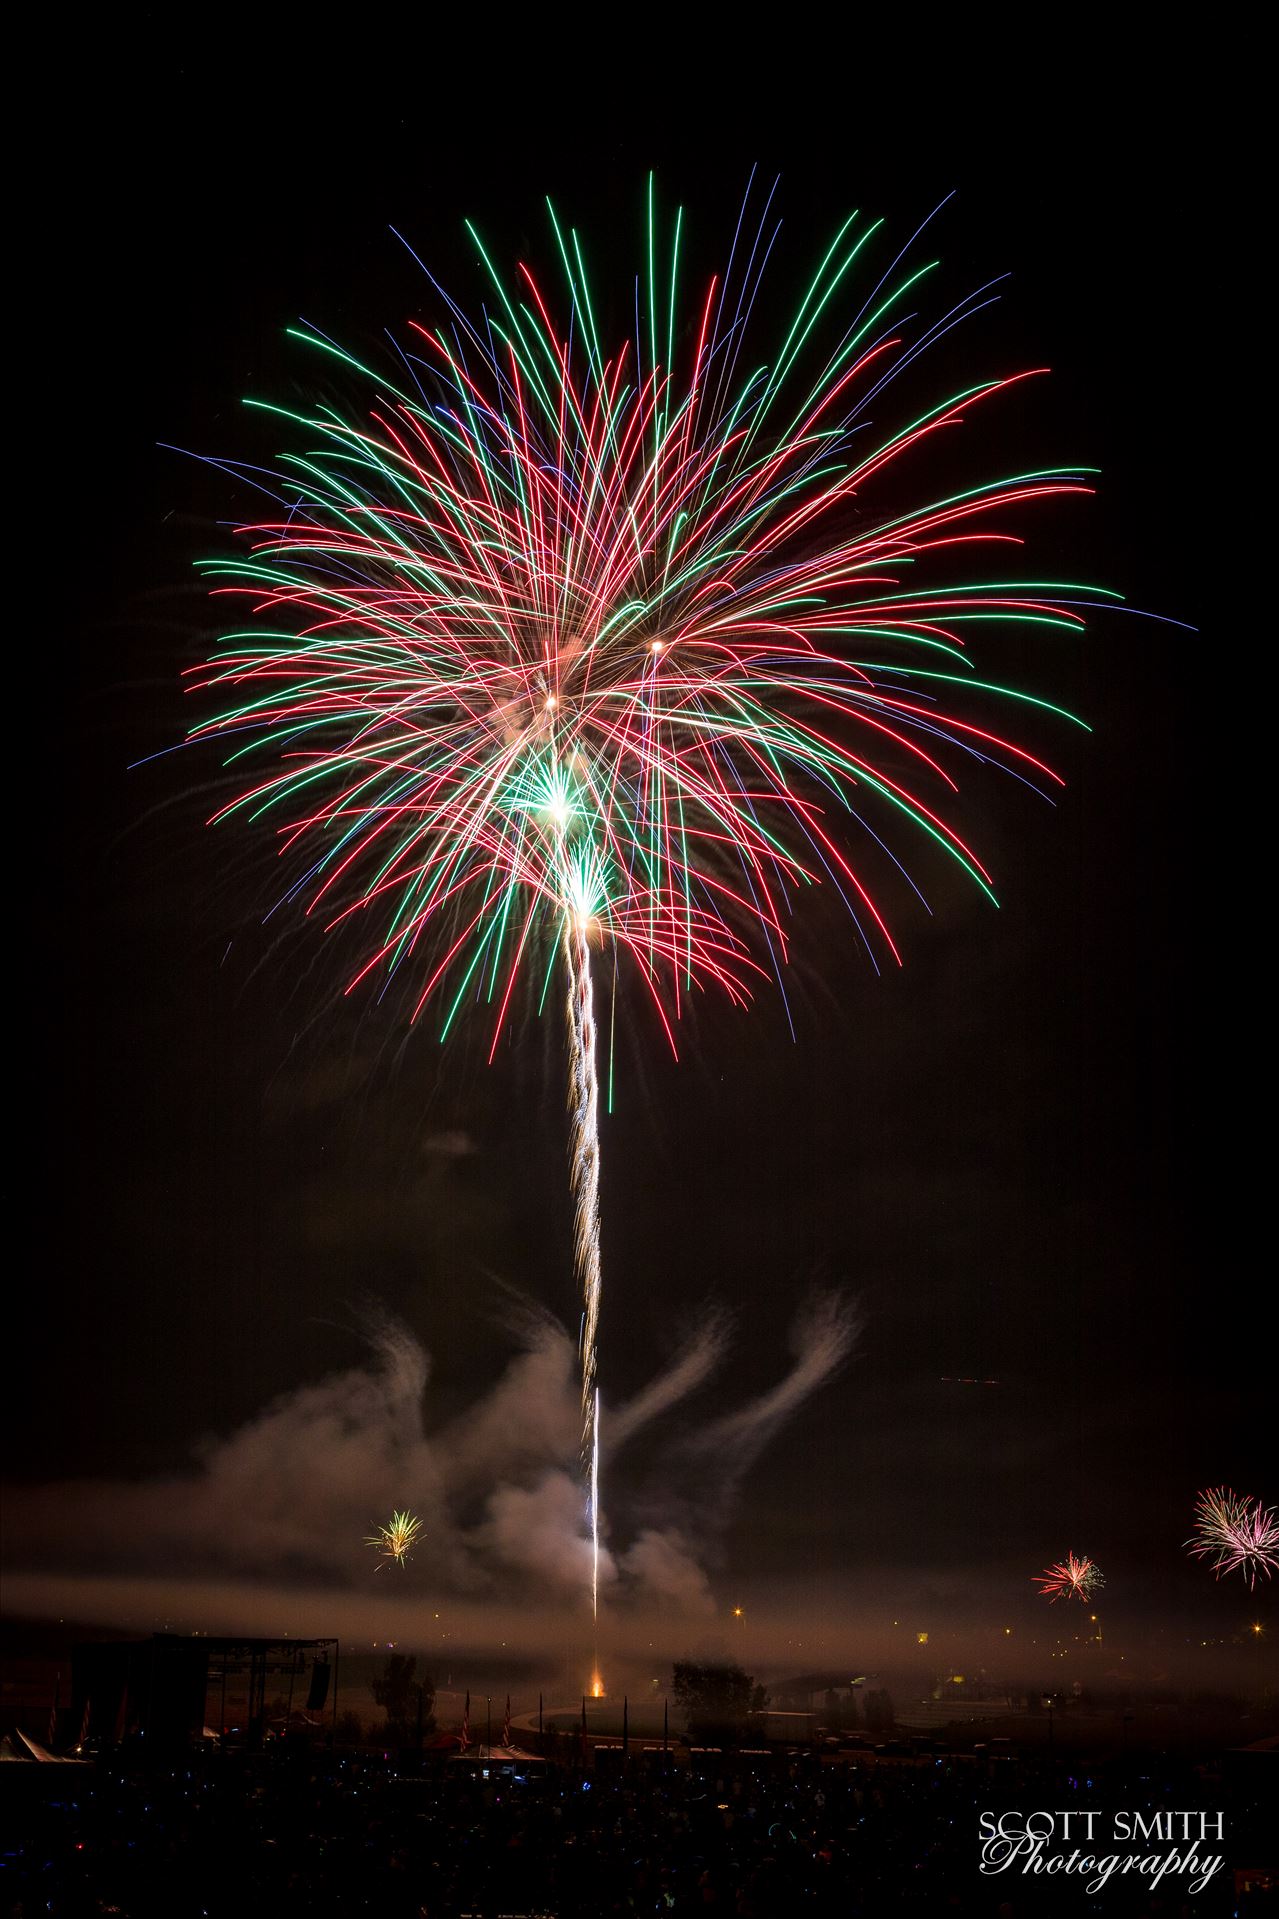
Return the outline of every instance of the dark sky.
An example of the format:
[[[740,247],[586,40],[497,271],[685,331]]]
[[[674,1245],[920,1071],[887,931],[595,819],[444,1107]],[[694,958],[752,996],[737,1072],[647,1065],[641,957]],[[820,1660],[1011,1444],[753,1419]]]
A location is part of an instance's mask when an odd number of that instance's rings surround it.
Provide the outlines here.
[[[485,1066],[483,1033],[406,1035],[390,1009],[336,998],[342,979],[310,928],[261,924],[275,879],[262,846],[203,826],[213,762],[182,755],[127,769],[182,736],[181,669],[202,657],[214,626],[189,569],[238,505],[228,482],[158,443],[233,455],[254,445],[239,399],[288,393],[312,371],[282,329],[303,314],[357,349],[431,306],[430,290],[387,228],[397,226],[465,303],[480,289],[460,222],[473,215],[498,254],[553,262],[539,196],[547,191],[592,241],[595,282],[628,287],[649,165],[667,204],[684,202],[696,279],[720,264],[750,162],[783,174],[777,296],[852,205],[885,214],[899,243],[949,190],[958,192],[932,234],[950,289],[1011,269],[1004,296],[919,383],[1050,365],[1021,403],[966,431],[965,472],[1079,460],[1103,469],[1097,500],[1045,508],[1026,523],[1032,574],[1099,579],[1143,606],[1201,626],[1201,540],[1211,529],[1200,398],[1210,290],[1193,242],[1204,157],[1171,92],[1144,99],[1119,75],[1051,93],[996,83],[923,99],[705,119],[617,110],[590,127],[557,113],[452,103],[389,72],[354,104],[140,39],[109,57],[109,87],[80,74],[49,109],[64,170],[40,268],[36,345],[57,427],[43,438],[52,596],[40,623],[63,673],[41,802],[48,853],[36,885],[38,977],[17,1018],[40,1038],[39,1192],[28,1322],[8,1378],[10,1470],[25,1480],[167,1471],[281,1391],[352,1360],[355,1298],[367,1291],[407,1318],[436,1357],[439,1404],[455,1413],[486,1385],[510,1344],[496,1319],[496,1275],[573,1319],[557,1013]],[[636,1001],[619,1014],[618,1109],[604,1136],[604,1391],[620,1400],[669,1357],[682,1316],[717,1298],[738,1313],[730,1391],[767,1383],[795,1303],[816,1283],[847,1286],[867,1320],[858,1355],[761,1462],[728,1549],[735,1574],[758,1580],[810,1563],[818,1580],[888,1559],[933,1568],[1082,1547],[1140,1581],[1193,1579],[1177,1551],[1196,1487],[1226,1479],[1260,1492],[1260,1406],[1239,1386],[1255,1273],[1225,1248],[1209,1167],[1223,1142],[1213,1056],[1236,1023],[1215,914],[1229,744],[1207,723],[1209,633],[1115,617],[1077,641],[984,642],[984,664],[1084,714],[1095,730],[1029,729],[1070,782],[1055,813],[997,775],[968,782],[963,817],[1000,882],[998,914],[918,854],[933,920],[895,900],[905,971],[876,979],[846,921],[818,906],[797,934],[793,1043],[775,997],[744,1015],[708,1005],[678,1065]]]

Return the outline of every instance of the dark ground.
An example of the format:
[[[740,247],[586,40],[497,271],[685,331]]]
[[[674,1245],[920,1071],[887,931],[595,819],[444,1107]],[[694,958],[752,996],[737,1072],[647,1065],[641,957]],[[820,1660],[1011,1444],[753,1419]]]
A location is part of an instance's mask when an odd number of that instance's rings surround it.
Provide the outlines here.
[[[1275,1910],[1276,1892],[1237,1893],[1234,1870],[1263,1864],[1263,1785],[1257,1761],[1201,1765],[1138,1753],[1087,1775],[1067,1762],[932,1757],[920,1762],[814,1766],[805,1762],[711,1762],[705,1771],[644,1772],[620,1778],[568,1769],[522,1784],[401,1776],[368,1760],[278,1756],[213,1758],[140,1774],[116,1763],[89,1778],[68,1774],[15,1806],[16,1792],[6,1793],[7,1919],[74,1919],[113,1912],[136,1919],[213,1919],[267,1908],[290,1914],[378,1913],[384,1919],[461,1919],[461,1915],[555,1915],[555,1919],[603,1919],[612,1914],[730,1914],[736,1919],[785,1919],[802,1914],[878,1919],[893,1913],[954,1913],[1003,1919],[1064,1913],[1251,1915]],[[1041,1808],[1098,1810],[1104,1832],[1110,1811],[1186,1808],[1225,1816],[1226,1843],[1197,1850],[1225,1855],[1230,1866],[1192,1898],[1183,1876],[1153,1894],[1117,1879],[1090,1898],[1081,1879],[981,1877],[979,1818]],[[1140,1843],[1093,1848],[1101,1856],[1191,1849]]]

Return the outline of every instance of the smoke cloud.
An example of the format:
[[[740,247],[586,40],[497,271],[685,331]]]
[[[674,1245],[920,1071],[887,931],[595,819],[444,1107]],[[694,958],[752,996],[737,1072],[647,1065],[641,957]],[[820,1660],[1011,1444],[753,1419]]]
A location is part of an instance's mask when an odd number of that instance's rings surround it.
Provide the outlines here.
[[[376,1581],[386,1600],[408,1598],[410,1581],[442,1603],[460,1598],[497,1609],[519,1604],[581,1607],[588,1589],[591,1552],[583,1492],[576,1475],[581,1390],[574,1344],[559,1324],[517,1297],[506,1317],[521,1346],[487,1395],[463,1414],[432,1427],[430,1358],[407,1325],[365,1308],[367,1356],[360,1365],[283,1394],[235,1432],[203,1443],[188,1470],[136,1483],[84,1480],[16,1490],[9,1503],[10,1554],[14,1569],[119,1579],[160,1571],[177,1580],[213,1579],[358,1593]],[[646,1455],[606,1506],[600,1581],[614,1608],[703,1616],[714,1610],[709,1575],[742,1478],[782,1426],[845,1362],[853,1348],[857,1318],[845,1301],[825,1295],[801,1311],[791,1331],[791,1365],[775,1386],[735,1410],[701,1425],[668,1417],[709,1380],[728,1352],[732,1326],[724,1313],[709,1309],[664,1372],[602,1423],[606,1470],[645,1431]],[[396,1508],[408,1507],[422,1520],[423,1533],[407,1570],[376,1560],[363,1541]]]

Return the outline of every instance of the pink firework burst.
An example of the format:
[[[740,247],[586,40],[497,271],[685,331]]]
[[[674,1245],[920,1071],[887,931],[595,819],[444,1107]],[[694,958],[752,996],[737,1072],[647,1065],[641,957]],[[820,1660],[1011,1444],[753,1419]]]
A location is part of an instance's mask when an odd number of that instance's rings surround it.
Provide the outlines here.
[[[1068,1552],[1064,1561],[1048,1568],[1034,1579],[1042,1593],[1053,1603],[1060,1599],[1077,1598],[1086,1603],[1105,1582],[1101,1571],[1088,1556],[1077,1556],[1072,1552]]]
[[[1259,1574],[1267,1578],[1279,1569],[1279,1521],[1274,1507],[1266,1508],[1259,1499],[1221,1487],[1204,1491],[1198,1496],[1195,1512],[1195,1531],[1185,1544],[1192,1556],[1210,1559],[1216,1577],[1239,1569],[1252,1589]]]

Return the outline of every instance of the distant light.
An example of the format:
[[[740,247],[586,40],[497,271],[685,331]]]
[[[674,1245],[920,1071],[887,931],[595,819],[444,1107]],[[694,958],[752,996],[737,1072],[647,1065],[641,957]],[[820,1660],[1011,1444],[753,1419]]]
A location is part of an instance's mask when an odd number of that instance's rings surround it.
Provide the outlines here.
[[[927,1631],[921,1631],[916,1633],[917,1644],[924,1645],[928,1644],[929,1635]]]
[[[660,654],[664,649],[664,643],[660,640],[654,640],[651,645],[651,650],[653,654]]]

